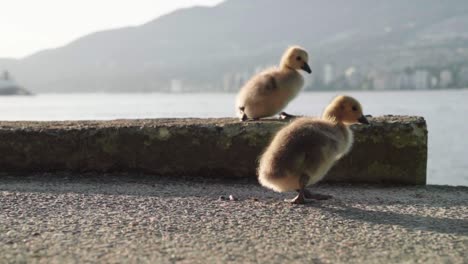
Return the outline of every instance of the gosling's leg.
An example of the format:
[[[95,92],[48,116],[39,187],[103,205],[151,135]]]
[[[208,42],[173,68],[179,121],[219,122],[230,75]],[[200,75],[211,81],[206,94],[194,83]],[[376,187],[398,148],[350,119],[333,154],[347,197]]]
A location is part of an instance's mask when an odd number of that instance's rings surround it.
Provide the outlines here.
[[[306,200],[327,200],[333,198],[333,196],[329,195],[320,194],[316,193],[312,193],[308,190],[306,188],[307,184],[309,181],[310,176],[308,174],[304,173],[303,173],[299,179],[299,185],[300,189],[296,190],[298,192],[302,192]]]
[[[306,193],[307,191],[305,188],[309,178],[310,177],[306,174],[302,174],[300,178],[299,179],[299,183],[300,189],[297,190],[298,194],[295,198],[291,199],[287,199],[284,201],[294,204],[302,204],[310,202],[312,202],[312,200],[311,200],[306,197]]]
[[[316,193],[311,193],[309,190],[305,189],[304,190],[304,195],[306,199],[319,200],[327,200],[333,198],[333,196],[329,195],[320,194]]]
[[[285,112],[281,112],[279,115],[279,119],[285,120],[283,119],[288,119],[296,117],[296,116],[288,114]]]

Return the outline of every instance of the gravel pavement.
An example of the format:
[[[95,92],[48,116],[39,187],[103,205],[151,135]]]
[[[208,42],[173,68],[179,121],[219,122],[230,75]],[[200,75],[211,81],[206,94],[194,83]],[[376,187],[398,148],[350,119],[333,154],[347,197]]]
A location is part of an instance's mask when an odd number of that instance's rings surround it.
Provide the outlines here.
[[[323,185],[311,189],[320,193],[334,195],[333,199],[306,205],[294,206],[281,201],[293,197],[293,193],[277,194],[250,182],[160,178],[145,176],[111,175],[42,175],[22,176],[0,175],[0,263],[213,263],[443,263],[468,263],[468,188],[435,186],[419,187],[389,187],[367,186]]]

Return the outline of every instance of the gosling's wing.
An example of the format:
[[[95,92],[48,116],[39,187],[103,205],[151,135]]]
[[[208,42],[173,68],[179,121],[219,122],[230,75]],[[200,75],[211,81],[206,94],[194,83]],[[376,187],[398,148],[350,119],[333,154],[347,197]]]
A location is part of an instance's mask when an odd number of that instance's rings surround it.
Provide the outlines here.
[[[274,76],[270,73],[265,73],[259,76],[259,78],[258,93],[262,95],[269,95],[273,93],[278,90],[278,85],[276,80]]]
[[[330,136],[332,128],[327,124],[319,120],[315,120],[310,118],[300,118],[278,132],[265,152],[261,157],[259,170],[263,177],[279,179],[293,175],[299,177],[305,173],[308,175],[316,175],[323,176],[315,173],[325,166],[329,166],[332,155],[337,147],[337,142],[335,138]]]
[[[279,140],[275,144],[277,147],[275,158],[277,164],[284,164],[283,167],[288,167],[289,170],[298,172],[304,169],[313,170],[319,166],[323,161],[329,157],[328,153],[334,151],[337,147],[337,141],[332,137],[330,137],[329,126],[325,125],[320,122],[315,122],[309,125],[307,124],[293,128],[289,131],[284,131]]]
[[[248,91],[249,92],[251,96],[258,97],[271,95],[273,93],[278,90],[278,85],[277,80],[276,80],[272,71],[265,71],[253,77],[250,81],[245,84],[244,90]]]

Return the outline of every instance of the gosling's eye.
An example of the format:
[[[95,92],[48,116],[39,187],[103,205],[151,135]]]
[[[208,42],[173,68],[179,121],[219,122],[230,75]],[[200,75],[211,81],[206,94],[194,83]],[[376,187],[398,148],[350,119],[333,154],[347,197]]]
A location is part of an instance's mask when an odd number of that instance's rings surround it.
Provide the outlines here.
[[[297,61],[301,61],[303,59],[299,56],[297,56],[296,59]]]
[[[358,108],[355,106],[353,106],[352,109],[354,111],[358,111]]]

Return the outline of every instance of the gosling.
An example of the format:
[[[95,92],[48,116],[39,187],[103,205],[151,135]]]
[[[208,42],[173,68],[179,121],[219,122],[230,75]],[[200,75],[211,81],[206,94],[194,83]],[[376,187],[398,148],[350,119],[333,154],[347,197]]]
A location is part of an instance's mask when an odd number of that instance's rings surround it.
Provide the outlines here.
[[[331,198],[331,196],[311,193],[305,188],[316,183],[322,179],[337,160],[350,151],[353,143],[353,134],[349,127],[352,124],[357,123],[370,124],[363,113],[361,104],[354,98],[347,96],[337,96],[325,110],[321,119],[315,118],[299,118],[280,130],[276,135],[260,159],[258,171],[260,185],[278,192],[297,191],[298,195],[294,199],[286,200],[297,205],[315,200],[323,200]]]
[[[273,116],[279,113],[281,119],[289,118],[293,116],[280,111],[284,109],[292,99],[296,96],[303,86],[304,80],[298,70],[303,70],[310,74],[312,72],[308,63],[308,54],[302,47],[294,46],[287,49],[283,55],[281,61],[279,68],[274,68],[266,70],[252,77],[241,89],[236,100],[236,104],[237,114],[241,121],[252,120],[257,120],[261,118]]]

